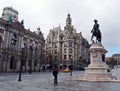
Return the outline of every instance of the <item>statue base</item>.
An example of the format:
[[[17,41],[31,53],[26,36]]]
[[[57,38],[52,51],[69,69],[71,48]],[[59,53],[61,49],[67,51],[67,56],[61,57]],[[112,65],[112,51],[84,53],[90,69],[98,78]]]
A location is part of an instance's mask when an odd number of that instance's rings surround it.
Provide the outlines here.
[[[107,52],[104,48],[101,43],[93,43],[90,48],[89,50],[90,52],[90,65],[89,63],[88,67],[85,68],[85,72],[83,76],[84,77],[80,77],[79,80],[84,81],[109,81],[120,82],[120,80],[117,80],[117,78],[112,76],[112,73],[111,73],[109,68],[105,62],[104,63],[105,57],[105,53]]]

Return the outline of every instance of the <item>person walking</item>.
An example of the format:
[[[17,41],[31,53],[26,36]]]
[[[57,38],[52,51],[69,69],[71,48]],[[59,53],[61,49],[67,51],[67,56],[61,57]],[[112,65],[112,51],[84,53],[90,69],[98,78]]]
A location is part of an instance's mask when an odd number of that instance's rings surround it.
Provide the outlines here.
[[[56,66],[53,70],[54,82],[54,84],[57,84],[57,80],[58,70]]]

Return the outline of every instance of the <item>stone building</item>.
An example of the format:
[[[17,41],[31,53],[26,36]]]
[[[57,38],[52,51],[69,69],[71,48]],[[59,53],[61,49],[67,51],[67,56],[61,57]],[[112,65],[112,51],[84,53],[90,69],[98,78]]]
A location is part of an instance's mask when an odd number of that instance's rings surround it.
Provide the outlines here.
[[[25,29],[24,26],[24,21],[19,22],[18,19],[18,11],[15,10],[11,7],[7,7],[3,9],[2,17],[0,19],[0,72],[9,72],[13,71],[15,72],[19,71],[20,65],[20,61],[22,61],[22,68],[25,72],[31,69],[34,71],[35,71],[39,70],[44,60],[44,53],[43,55],[44,49],[44,43],[45,43],[43,35],[39,27],[36,32],[31,32],[30,29]]]
[[[47,64],[52,65],[56,64],[60,66],[68,66],[72,64],[74,67],[74,69],[78,69],[81,66],[86,66],[87,62],[88,64],[89,58],[89,44],[87,40],[83,37],[81,31],[80,33],[76,33],[76,30],[72,24],[72,20],[70,16],[70,14],[68,14],[67,17],[66,22],[66,26],[65,26],[63,31],[62,31],[60,26],[56,27],[55,26],[52,30],[51,28],[45,42],[45,48],[46,62]]]
[[[117,65],[120,65],[120,54],[113,54],[112,57],[117,63]]]

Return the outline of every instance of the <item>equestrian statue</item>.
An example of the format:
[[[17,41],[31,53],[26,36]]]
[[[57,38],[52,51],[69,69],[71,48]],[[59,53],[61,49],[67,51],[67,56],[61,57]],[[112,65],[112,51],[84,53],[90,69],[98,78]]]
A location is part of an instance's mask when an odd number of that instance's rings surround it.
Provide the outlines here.
[[[92,36],[91,37],[91,41],[94,42],[93,38],[96,37],[96,43],[99,42],[101,42],[101,37],[102,37],[101,35],[101,31],[99,29],[99,24],[96,22],[99,22],[95,19],[94,21],[95,23],[92,30],[91,29]]]

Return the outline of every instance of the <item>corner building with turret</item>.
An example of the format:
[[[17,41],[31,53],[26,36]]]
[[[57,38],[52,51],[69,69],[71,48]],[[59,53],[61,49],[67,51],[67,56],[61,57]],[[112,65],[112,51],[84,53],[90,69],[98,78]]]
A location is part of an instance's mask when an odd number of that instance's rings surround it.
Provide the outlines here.
[[[24,27],[24,23],[23,19],[20,23],[18,20],[18,11],[17,11],[11,7],[5,7],[3,10],[2,17],[1,15],[0,22],[0,72],[19,72],[20,68],[20,63],[22,60],[22,65],[21,63],[22,68],[22,72],[28,72],[31,68],[31,71],[39,71],[42,64],[44,60],[44,47],[45,41],[42,33],[40,29],[41,28],[36,28],[38,29],[34,32],[31,32],[30,29],[25,29]]]
[[[88,66],[87,65],[89,61],[89,44],[87,40],[83,37],[81,31],[80,33],[76,33],[76,30],[72,24],[72,20],[70,14],[68,14],[67,17],[66,22],[66,26],[65,26],[63,31],[62,31],[60,26],[56,27],[55,27],[52,29],[50,29],[49,33],[45,41],[45,50],[46,60],[46,64],[50,65],[54,65],[58,64],[57,65],[62,67],[66,67],[70,65],[73,65],[74,69],[80,69],[82,67]]]

